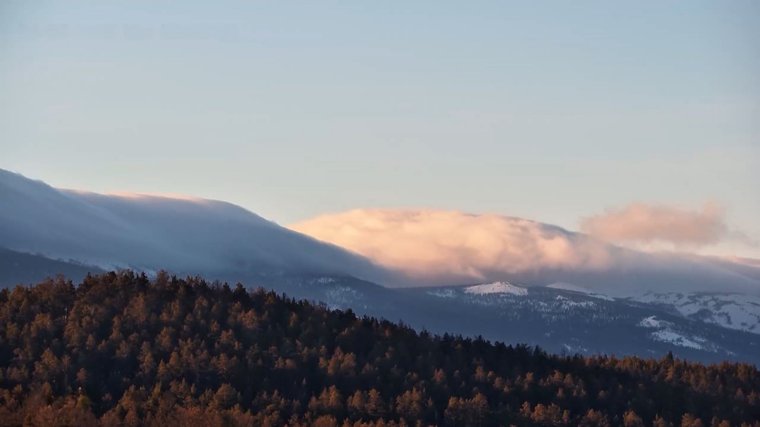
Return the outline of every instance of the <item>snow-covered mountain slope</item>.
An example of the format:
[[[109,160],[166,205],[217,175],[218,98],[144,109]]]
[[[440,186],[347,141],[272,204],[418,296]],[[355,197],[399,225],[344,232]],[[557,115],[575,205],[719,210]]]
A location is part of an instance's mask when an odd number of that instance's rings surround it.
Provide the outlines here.
[[[637,325],[643,328],[652,329],[650,336],[653,340],[673,344],[677,346],[691,348],[700,350],[707,349],[713,352],[717,350],[716,346],[708,342],[705,338],[698,336],[686,336],[679,332],[672,322],[658,320],[655,314],[644,319]]]
[[[526,286],[508,282],[497,282],[472,285],[425,288],[390,289],[350,278],[321,276],[294,279],[276,287],[291,296],[324,302],[329,308],[350,309],[360,313],[403,322],[417,328],[439,333],[449,333],[483,337],[509,343],[528,343],[558,353],[637,355],[644,357],[661,357],[670,352],[680,357],[708,362],[734,360],[760,364],[760,336],[744,330],[726,329],[723,325],[679,312],[669,305],[658,304],[655,296],[650,301],[619,298],[589,292],[583,287],[565,283],[548,286]]]
[[[670,351],[683,357],[704,361],[739,360],[760,363],[760,336],[743,331],[727,329],[722,326],[687,317],[665,306],[627,299],[551,287],[526,287],[510,284],[504,288],[505,292],[472,292],[472,289],[496,290],[502,286],[489,283],[482,285],[399,290],[409,295],[420,298],[430,314],[430,307],[436,307],[435,320],[416,319],[419,325],[434,331],[458,332],[467,335],[481,335],[490,339],[511,342],[523,342],[540,346],[554,352],[593,354],[630,354],[659,357]]]
[[[391,320],[400,320],[411,326],[433,332],[477,336],[508,343],[524,343],[538,346],[555,353],[638,355],[644,357],[661,357],[670,352],[680,357],[707,362],[730,360],[760,363],[760,336],[691,319],[662,306],[623,299],[612,298],[575,291],[545,287],[526,287],[510,283],[495,283],[435,288],[389,289],[347,278],[310,278],[290,288],[287,294],[324,302],[331,308],[351,309],[358,313],[382,317]]]
[[[501,282],[496,282],[485,284],[469,286],[464,288],[464,292],[470,294],[482,295],[495,294],[506,294],[520,296],[527,295],[527,290],[526,288],[514,285],[508,282],[500,281]]]
[[[721,326],[727,328],[740,330],[760,334],[760,296],[725,293],[658,293],[648,292],[640,296],[631,299],[635,301],[658,305],[672,309],[686,317],[704,322]]]
[[[239,273],[239,279],[245,278],[247,273],[271,275],[298,273],[348,274],[377,281],[387,280],[386,272],[365,259],[335,246],[321,242],[279,226],[237,206],[224,202],[200,199],[137,195],[106,195],[55,189],[41,182],[28,179],[20,175],[0,170],[0,245],[15,251],[40,254],[53,259],[63,259],[106,268],[130,267],[145,270],[167,269],[176,272],[202,274],[213,277],[220,273]]]

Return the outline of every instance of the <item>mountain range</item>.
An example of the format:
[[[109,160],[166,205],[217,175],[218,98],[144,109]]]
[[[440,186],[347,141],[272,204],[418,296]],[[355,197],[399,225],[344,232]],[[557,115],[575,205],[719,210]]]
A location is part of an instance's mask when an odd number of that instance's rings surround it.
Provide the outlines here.
[[[517,246],[499,249],[498,257],[484,257],[470,250],[452,250],[459,257],[430,258],[433,248],[419,253],[398,251],[391,247],[372,256],[317,239],[333,240],[320,235],[317,220],[293,227],[314,237],[280,226],[232,203],[194,198],[133,194],[109,195],[59,189],[12,172],[0,170],[0,287],[32,282],[60,273],[77,281],[88,273],[123,268],[154,274],[161,269],[177,275],[192,275],[271,288],[294,297],[323,302],[330,307],[395,320],[432,332],[481,336],[493,340],[534,344],[556,353],[663,355],[668,352],[699,361],[737,360],[760,363],[760,268],[755,260],[737,260],[674,254],[652,254],[619,247],[554,226],[517,218],[495,216],[479,222],[473,235],[507,233]],[[361,214],[376,221],[379,216],[434,217],[440,213],[405,211],[369,211]],[[332,224],[351,224],[351,217],[331,217]],[[411,260],[394,262],[393,255]]]

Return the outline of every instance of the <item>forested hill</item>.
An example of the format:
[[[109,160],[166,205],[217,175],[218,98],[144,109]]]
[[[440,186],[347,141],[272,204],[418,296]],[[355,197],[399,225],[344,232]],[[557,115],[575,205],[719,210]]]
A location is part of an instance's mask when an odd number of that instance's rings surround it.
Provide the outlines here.
[[[179,279],[161,274],[154,280],[127,272],[88,277],[78,286],[60,279],[0,292],[0,425],[178,425],[189,426],[246,425],[383,426],[396,425],[490,425],[760,426],[760,375],[755,367],[741,364],[701,365],[670,358],[655,360],[550,356],[537,349],[448,336],[436,337],[385,321],[366,318],[279,296],[275,293],[207,283],[201,279]]]

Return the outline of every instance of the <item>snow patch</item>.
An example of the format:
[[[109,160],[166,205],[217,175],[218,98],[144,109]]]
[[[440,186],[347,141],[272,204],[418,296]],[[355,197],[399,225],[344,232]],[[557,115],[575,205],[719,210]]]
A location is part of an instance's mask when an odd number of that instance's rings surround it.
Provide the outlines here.
[[[650,328],[662,328],[670,325],[671,323],[659,320],[654,315],[645,318],[641,320],[638,324],[639,327]]]
[[[575,346],[565,343],[564,342],[563,347],[566,351],[570,353],[581,354],[588,354],[589,350],[585,347],[581,346]]]
[[[356,290],[350,287],[344,286],[336,286],[334,287],[328,288],[325,294],[326,298],[325,302],[330,309],[343,309],[351,307],[361,298],[361,294]]]
[[[694,336],[688,338],[670,329],[664,329],[652,333],[651,336],[655,340],[668,343],[679,346],[701,350],[705,350],[703,344],[707,341],[703,338]]]
[[[595,307],[595,303],[592,301],[574,301],[564,297],[558,294],[555,299],[555,300],[559,302],[559,305],[565,308],[569,308],[582,307],[586,308]]]
[[[525,296],[529,293],[526,288],[514,285],[508,282],[500,282],[502,281],[466,287],[464,292],[470,294],[482,295],[495,294],[506,294],[518,296]]]
[[[677,312],[686,317],[727,328],[760,334],[760,297],[731,293],[648,293],[631,299],[635,301],[653,304],[660,304],[672,306]]]

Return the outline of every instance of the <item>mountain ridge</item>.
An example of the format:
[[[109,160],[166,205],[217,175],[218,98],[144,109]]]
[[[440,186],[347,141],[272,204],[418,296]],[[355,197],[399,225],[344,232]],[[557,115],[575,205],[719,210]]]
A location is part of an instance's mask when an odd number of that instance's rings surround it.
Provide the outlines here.
[[[14,173],[0,170],[0,238],[1,246],[21,252],[38,253],[54,259],[71,259],[105,268],[170,269],[179,273],[211,274],[236,271],[243,274],[252,270],[269,271],[273,274],[304,273],[349,274],[377,281],[389,280],[390,274],[369,261],[334,245],[316,240],[280,226],[229,202],[150,196],[128,197],[69,190],[58,190],[40,181],[35,181]]]

